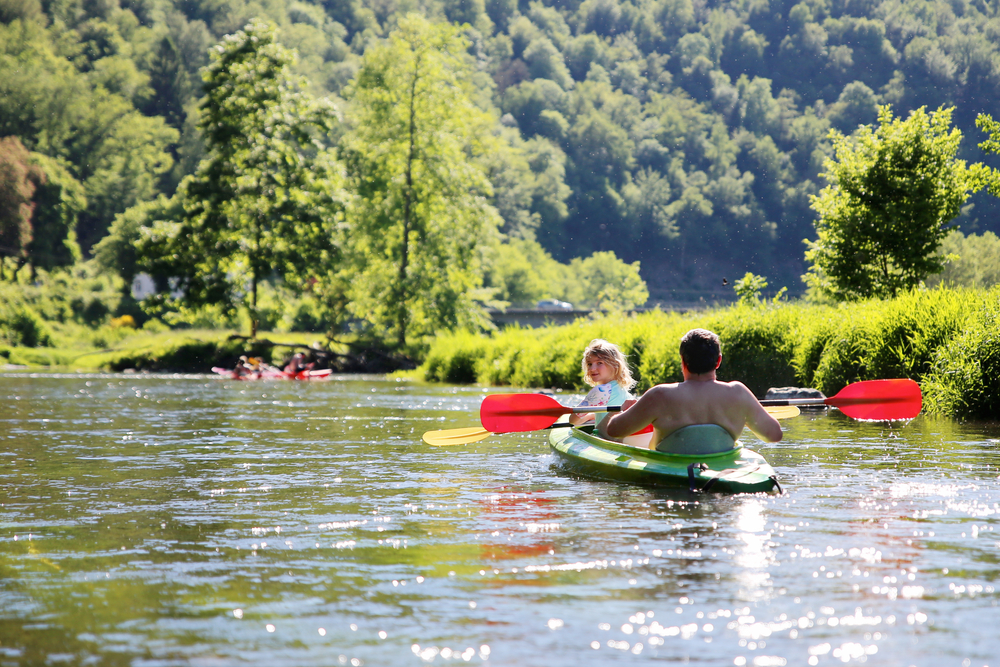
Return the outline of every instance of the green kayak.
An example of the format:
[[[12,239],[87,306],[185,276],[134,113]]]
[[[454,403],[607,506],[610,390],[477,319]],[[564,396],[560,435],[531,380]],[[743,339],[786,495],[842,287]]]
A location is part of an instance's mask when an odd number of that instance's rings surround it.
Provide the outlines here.
[[[696,442],[677,437],[672,449],[690,453],[666,452],[605,440],[590,433],[593,427],[573,428],[554,428],[549,434],[550,447],[565,460],[575,472],[587,477],[658,486],[686,487],[695,492],[751,493],[781,490],[774,470],[761,455],[745,448],[729,436],[724,452],[717,446],[701,446]]]

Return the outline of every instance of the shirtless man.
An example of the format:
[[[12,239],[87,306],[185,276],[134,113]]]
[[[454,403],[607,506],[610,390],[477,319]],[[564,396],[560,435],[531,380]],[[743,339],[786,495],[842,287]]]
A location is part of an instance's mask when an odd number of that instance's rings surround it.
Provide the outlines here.
[[[655,430],[651,442],[651,448],[673,432],[683,427],[698,424],[716,424],[728,431],[735,441],[746,426],[765,442],[779,442],[782,437],[782,430],[776,419],[769,415],[746,386],[739,382],[721,382],[716,379],[716,371],[722,361],[721,344],[717,335],[704,329],[694,329],[685,334],[680,345],[684,381],[680,383],[660,384],[650,389],[637,401],[625,401],[622,412],[600,422],[599,430],[602,435],[620,438],[653,424]]]

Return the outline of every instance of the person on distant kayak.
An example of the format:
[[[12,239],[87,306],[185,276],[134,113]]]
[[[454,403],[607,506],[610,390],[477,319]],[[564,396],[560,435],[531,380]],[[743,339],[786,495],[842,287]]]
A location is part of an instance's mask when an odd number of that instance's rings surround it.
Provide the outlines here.
[[[586,384],[593,387],[579,405],[593,407],[614,406],[621,405],[632,396],[628,392],[636,383],[632,376],[625,356],[616,345],[602,339],[593,339],[583,353],[582,368]],[[570,417],[570,423],[580,424],[595,418],[599,425],[609,413],[603,412],[575,414]]]
[[[254,371],[250,365],[248,359],[245,355],[239,357],[233,372],[235,377],[240,378],[252,375]]]
[[[301,353],[296,353],[285,367],[284,372],[293,377],[304,371],[312,369],[314,365],[313,363],[305,363],[305,356]]]
[[[710,424],[722,427],[734,440],[738,439],[744,428],[748,427],[761,439],[768,442],[779,442],[782,438],[782,430],[777,420],[768,413],[746,386],[739,382],[721,382],[716,379],[716,372],[722,360],[721,343],[717,335],[704,329],[692,329],[681,338],[680,351],[684,381],[679,383],[661,384],[650,389],[637,401],[626,401],[622,412],[600,423],[599,430],[604,437],[621,438],[652,424],[655,428],[651,442],[652,448],[676,431],[688,426]]]

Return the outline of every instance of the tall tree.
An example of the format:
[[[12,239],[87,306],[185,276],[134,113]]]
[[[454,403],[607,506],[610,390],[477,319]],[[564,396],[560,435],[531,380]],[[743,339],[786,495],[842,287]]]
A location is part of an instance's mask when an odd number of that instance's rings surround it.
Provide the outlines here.
[[[184,104],[189,96],[187,73],[171,37],[165,36],[161,40],[151,63],[149,74],[152,93],[145,110],[148,115],[162,116],[166,123],[179,131],[183,129],[186,116]]]
[[[27,259],[29,246],[32,239],[32,216],[35,206],[33,199],[37,186],[44,181],[44,174],[29,162],[30,154],[17,137],[0,137],[0,280],[4,279],[2,258],[13,257],[18,260],[18,270]]]
[[[824,175],[829,184],[812,198],[812,206],[820,216],[816,223],[817,241],[808,243],[806,258],[812,265],[804,278],[810,286],[838,300],[895,296],[899,290],[915,287],[929,275],[942,271],[943,259],[936,252],[948,230],[945,225],[957,215],[970,193],[983,187],[986,170],[981,164],[967,167],[965,161],[956,159],[961,137],[959,129],[951,129],[951,109],[941,109],[929,114],[921,106],[905,120],[894,118],[889,105],[879,108],[879,127],[863,126],[850,138],[832,130],[835,158],[826,160]]]
[[[500,218],[487,199],[493,191],[480,159],[494,143],[495,117],[473,104],[473,64],[467,52],[468,43],[455,26],[431,23],[412,13],[403,19],[386,44],[368,50],[356,79],[348,92],[353,127],[342,142],[350,185],[356,196],[350,213],[352,258],[356,272],[352,292],[354,313],[387,331],[393,332],[400,347],[405,347],[408,335],[469,324],[482,314],[473,299],[475,289],[481,285],[479,246],[495,235]]]
[[[331,149],[325,142],[336,120],[331,107],[308,98],[290,72],[296,56],[276,42],[273,27],[257,19],[216,46],[203,76],[205,92],[199,125],[209,152],[196,173],[179,187],[185,213],[182,223],[160,223],[140,243],[140,263],[161,278],[175,278],[173,284],[190,304],[218,303],[229,309],[244,305],[249,311],[252,337],[256,335],[258,284],[271,276],[298,287],[332,261],[336,253],[334,235],[340,202],[340,175]]]
[[[39,153],[32,153],[31,160],[44,174],[44,180],[38,185],[34,198],[36,206],[32,220],[33,239],[29,247],[29,259],[33,267],[51,269],[62,266],[70,266],[81,259],[81,250],[77,240],[76,228],[79,215],[86,209],[87,203],[83,185],[73,178],[66,163]]]

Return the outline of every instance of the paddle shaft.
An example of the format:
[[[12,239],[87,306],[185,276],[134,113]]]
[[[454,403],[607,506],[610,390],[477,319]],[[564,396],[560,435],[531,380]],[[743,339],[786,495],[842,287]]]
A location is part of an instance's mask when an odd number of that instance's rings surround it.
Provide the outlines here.
[[[491,413],[497,416],[553,416],[558,417],[568,413],[579,414],[585,414],[597,412],[619,412],[623,409],[621,405],[615,406],[579,406],[575,407],[563,406],[556,408],[545,407],[534,409],[529,408],[505,410],[501,409],[495,410]]]
[[[765,406],[783,405],[787,406],[800,405],[825,405],[838,408],[847,416],[855,419],[881,421],[906,420],[916,417],[922,408],[922,395],[918,384],[912,380],[905,379],[873,380],[856,382],[845,387],[835,396],[822,399],[809,398],[801,399],[776,399],[760,401]]]
[[[804,406],[815,405],[820,406],[827,405],[827,399],[803,398],[805,399],[768,399],[759,401],[762,406]]]
[[[824,399],[813,398],[795,399],[768,399],[759,401],[762,406],[805,406],[814,405],[819,406],[826,405],[836,407],[843,405],[860,405],[876,403],[887,403],[902,402],[910,399],[904,398],[882,397],[872,398],[874,397],[843,398],[832,397]]]

